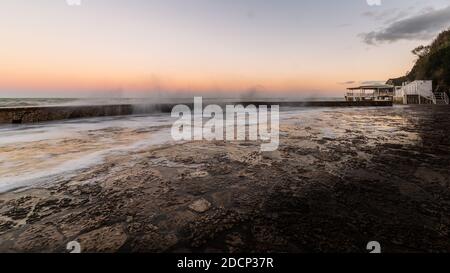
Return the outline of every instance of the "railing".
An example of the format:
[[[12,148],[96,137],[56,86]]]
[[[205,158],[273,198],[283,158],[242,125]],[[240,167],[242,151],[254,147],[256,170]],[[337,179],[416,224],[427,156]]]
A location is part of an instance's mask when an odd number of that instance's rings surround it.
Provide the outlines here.
[[[433,93],[432,99],[434,104],[449,104],[449,99],[448,95],[444,92],[436,92],[438,93]]]
[[[371,98],[375,95],[372,93],[359,93],[353,92],[350,92],[346,93],[346,96],[349,97],[358,97]]]
[[[430,87],[429,91],[428,89],[421,88],[421,85],[423,84],[418,84],[415,82],[413,82],[402,86],[402,88],[401,89],[404,95],[417,95],[434,101],[434,95]]]
[[[395,96],[395,92],[393,91],[376,91],[375,93],[374,91],[374,96]]]

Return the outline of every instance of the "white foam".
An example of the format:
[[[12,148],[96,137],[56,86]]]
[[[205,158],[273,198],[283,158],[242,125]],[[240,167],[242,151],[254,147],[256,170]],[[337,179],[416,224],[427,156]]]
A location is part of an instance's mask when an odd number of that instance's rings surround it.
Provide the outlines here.
[[[116,147],[94,152],[65,162],[50,169],[29,172],[25,174],[17,176],[12,176],[0,178],[0,193],[20,188],[36,186],[47,184],[63,179],[67,179],[74,176],[78,171],[92,167],[99,164],[103,163],[106,157],[143,149],[150,146],[155,146],[169,143],[172,141],[170,137],[170,130],[166,128],[151,134],[149,138],[135,142],[129,145],[121,146]]]
[[[138,140],[130,144],[125,145],[121,143],[120,139],[114,144],[114,132],[109,140],[109,138],[98,140],[100,145],[102,140],[108,148],[93,152],[89,154],[68,160],[63,163],[51,168],[40,169],[34,168],[29,168],[20,174],[3,175],[0,179],[0,193],[18,188],[40,185],[44,183],[52,183],[62,178],[66,179],[80,170],[85,169],[104,162],[105,157],[119,153],[123,153],[144,148],[149,146],[167,143],[171,141],[169,126],[172,122],[170,117],[154,115],[155,116],[136,116],[122,117],[100,118],[66,121],[32,125],[14,126],[1,127],[0,132],[0,146],[4,146],[8,145],[8,148],[16,148],[27,149],[25,144],[33,146],[35,142],[52,143],[62,140],[73,140],[86,138],[87,133],[92,134],[88,138],[95,138],[96,133],[101,133],[108,129],[114,128],[152,130],[147,134],[143,135],[144,139]],[[4,156],[0,156],[0,168],[8,170],[14,166],[14,162],[8,162],[8,157]],[[43,159],[47,155],[45,150],[41,150]],[[112,143],[114,146],[110,149]]]
[[[33,142],[52,142],[64,139],[70,140],[85,137],[87,132],[92,133],[94,139],[97,132],[101,133],[108,129],[115,128],[141,129],[144,130],[152,129],[148,138],[141,139],[127,145],[119,144],[111,148],[107,148],[84,155],[77,158],[73,158],[53,167],[44,169],[29,169],[19,175],[12,174],[4,176],[0,178],[0,192],[4,192],[20,188],[24,188],[54,183],[74,176],[80,171],[102,163],[107,156],[117,154],[143,149],[150,146],[173,143],[170,132],[170,128],[174,119],[167,115],[153,115],[145,116],[108,117],[63,121],[32,125],[27,125],[0,127],[0,145],[13,145],[13,147],[22,147],[26,144],[33,144]],[[300,113],[317,112],[319,109],[307,108],[310,110],[305,111],[305,107],[282,112],[281,117],[284,121],[292,118]],[[0,155],[0,168],[8,168],[8,164],[5,164],[8,159]],[[111,137],[111,144],[115,140]]]
[[[18,144],[64,138],[78,136],[83,132],[89,131],[102,130],[109,128],[129,128],[133,129],[144,128],[150,128],[160,126],[167,126],[172,124],[171,118],[162,116],[131,116],[131,117],[97,118],[67,121],[33,125],[11,126],[0,128],[0,145],[5,145]]]

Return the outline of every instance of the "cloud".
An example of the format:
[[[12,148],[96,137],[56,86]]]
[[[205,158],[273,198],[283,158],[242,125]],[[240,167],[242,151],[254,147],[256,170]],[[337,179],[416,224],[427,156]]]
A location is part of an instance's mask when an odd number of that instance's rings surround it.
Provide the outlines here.
[[[360,84],[365,85],[373,85],[384,84],[385,82],[385,81],[369,80],[367,81],[361,81]]]
[[[357,84],[362,85],[373,85],[384,84],[385,82],[386,81],[370,80],[366,80],[364,81],[351,81],[339,82],[336,84],[343,85],[353,85]]]
[[[339,82],[338,84],[343,85],[347,85],[354,84],[357,82],[353,81],[347,81],[343,82]]]
[[[362,13],[362,16],[365,17],[369,18],[375,21],[380,21],[386,24],[390,24],[395,21],[398,21],[407,17],[408,17],[414,12],[415,8],[414,6],[408,6],[410,7],[400,9],[396,8],[393,8],[385,10],[372,10]],[[425,9],[421,12],[425,12],[426,10]]]
[[[366,44],[373,45],[385,42],[395,42],[401,40],[426,40],[435,36],[438,32],[450,27],[450,6],[447,7],[439,10],[428,10],[418,15],[390,23],[387,27],[378,31],[374,31],[367,33],[360,34]]]

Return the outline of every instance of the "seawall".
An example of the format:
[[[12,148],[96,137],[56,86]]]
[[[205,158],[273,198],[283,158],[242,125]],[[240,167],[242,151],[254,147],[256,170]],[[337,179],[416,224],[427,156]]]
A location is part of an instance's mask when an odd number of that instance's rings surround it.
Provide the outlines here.
[[[136,105],[126,104],[124,105],[102,105],[80,106],[60,106],[38,107],[18,107],[0,108],[0,124],[13,124],[32,123],[70,119],[109,116],[116,116],[138,114],[163,113],[170,113],[176,104],[166,104]],[[336,101],[322,101],[300,102],[277,102],[245,101],[246,102],[226,103],[230,104],[254,105],[258,106],[265,105],[278,105],[281,107],[388,107],[394,105],[389,101],[372,101],[358,102]],[[193,104],[187,104],[192,110]]]

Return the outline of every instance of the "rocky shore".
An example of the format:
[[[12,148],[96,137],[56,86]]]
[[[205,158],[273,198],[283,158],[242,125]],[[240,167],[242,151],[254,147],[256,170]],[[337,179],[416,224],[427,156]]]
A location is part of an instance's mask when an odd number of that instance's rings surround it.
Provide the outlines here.
[[[0,252],[66,252],[66,243],[75,240],[80,243],[84,252],[365,252],[368,241],[380,241],[384,252],[450,252],[450,107],[426,106],[356,109],[333,108],[316,114],[294,116],[283,122],[279,151],[268,153],[259,152],[259,142],[193,142],[174,145],[167,145],[109,157],[106,162],[83,172],[65,181],[44,187],[0,194]]]

